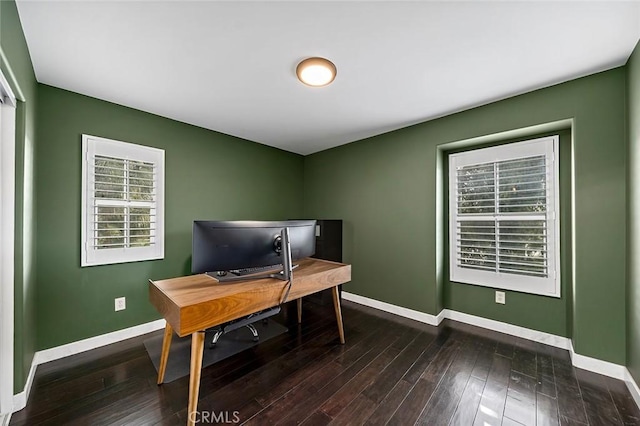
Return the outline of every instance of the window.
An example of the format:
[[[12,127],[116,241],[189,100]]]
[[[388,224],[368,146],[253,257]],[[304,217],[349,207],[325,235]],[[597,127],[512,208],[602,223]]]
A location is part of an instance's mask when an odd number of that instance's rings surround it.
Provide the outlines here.
[[[559,202],[558,163],[554,154],[558,152],[558,136],[538,139],[449,155],[450,240],[450,277],[451,281],[551,296],[560,297],[559,256]]]
[[[83,135],[82,243],[81,266],[87,266],[157,259],[164,258],[164,150],[106,139],[87,135]]]

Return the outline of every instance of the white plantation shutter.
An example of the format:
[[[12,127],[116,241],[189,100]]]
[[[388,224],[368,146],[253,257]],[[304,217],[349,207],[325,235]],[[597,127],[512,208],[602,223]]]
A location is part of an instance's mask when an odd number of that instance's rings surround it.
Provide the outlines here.
[[[83,245],[81,266],[85,266],[146,260],[163,258],[164,254],[163,200],[164,196],[164,150],[83,135],[83,190],[82,235]]]
[[[559,277],[558,166],[554,153],[557,152],[558,136],[544,138],[454,154],[449,156],[450,198],[450,265],[451,281],[488,286],[559,297],[560,293]]]

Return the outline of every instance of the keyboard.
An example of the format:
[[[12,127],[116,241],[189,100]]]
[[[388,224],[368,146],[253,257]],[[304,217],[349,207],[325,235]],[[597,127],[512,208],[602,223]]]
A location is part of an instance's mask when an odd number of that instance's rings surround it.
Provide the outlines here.
[[[269,272],[277,272],[281,271],[283,267],[282,264],[276,264],[274,265],[270,265],[259,267],[245,268],[241,269],[231,270],[229,272],[237,276],[253,275],[253,274]]]

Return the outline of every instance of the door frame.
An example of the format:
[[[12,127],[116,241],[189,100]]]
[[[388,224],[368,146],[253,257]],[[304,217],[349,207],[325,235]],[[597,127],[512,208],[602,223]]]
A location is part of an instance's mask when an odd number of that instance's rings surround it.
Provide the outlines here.
[[[3,422],[8,420],[13,410],[14,364],[14,322],[15,250],[15,162],[16,97],[0,69],[0,375],[0,418]]]

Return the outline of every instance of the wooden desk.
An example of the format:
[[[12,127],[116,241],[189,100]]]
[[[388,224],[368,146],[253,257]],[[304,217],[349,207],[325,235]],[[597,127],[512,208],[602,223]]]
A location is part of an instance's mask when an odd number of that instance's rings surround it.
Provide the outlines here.
[[[166,320],[158,378],[158,385],[163,382],[173,331],[181,337],[192,335],[188,413],[188,425],[194,424],[192,413],[196,411],[198,398],[205,334],[205,329],[278,305],[286,290],[287,282],[276,279],[251,280],[232,283],[220,283],[216,279],[204,274],[200,274],[157,281],[149,280],[149,297],[151,302]],[[345,343],[338,289],[338,285],[351,281],[351,265],[310,258],[306,258],[298,262],[299,266],[293,271],[293,281],[288,300],[298,300],[298,319],[300,320],[301,297],[332,287],[334,305],[340,339],[341,343]]]

